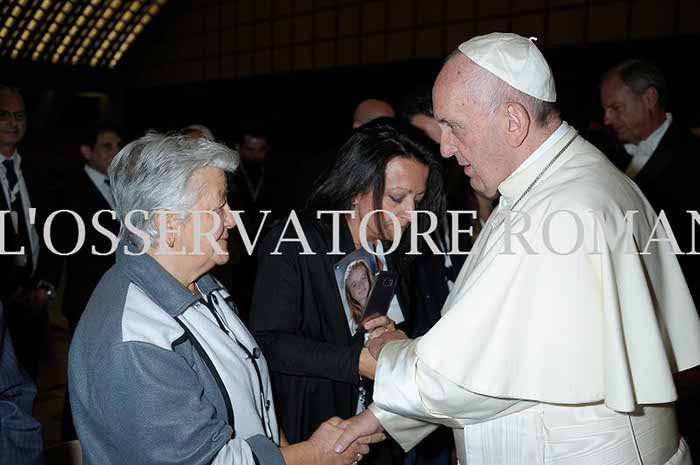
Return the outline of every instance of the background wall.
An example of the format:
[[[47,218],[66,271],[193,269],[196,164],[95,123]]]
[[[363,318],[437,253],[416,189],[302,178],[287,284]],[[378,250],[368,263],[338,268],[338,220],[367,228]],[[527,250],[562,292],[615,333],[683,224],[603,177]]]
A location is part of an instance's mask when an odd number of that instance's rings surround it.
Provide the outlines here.
[[[131,62],[143,64],[136,74],[139,85],[210,80],[295,71],[328,69],[334,67],[443,57],[463,41],[472,36],[495,31],[510,31],[539,38],[538,45],[543,48],[676,36],[700,33],[700,2],[695,0],[314,0],[199,0],[173,2],[165,16],[139,45],[140,51],[130,54]]]

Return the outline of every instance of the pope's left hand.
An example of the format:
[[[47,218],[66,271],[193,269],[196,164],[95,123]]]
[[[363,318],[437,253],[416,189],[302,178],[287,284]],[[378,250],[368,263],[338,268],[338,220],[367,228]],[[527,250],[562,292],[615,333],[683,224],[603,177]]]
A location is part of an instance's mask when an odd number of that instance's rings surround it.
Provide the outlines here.
[[[365,347],[367,348],[374,359],[378,360],[380,353],[386,343],[396,340],[408,339],[407,335],[403,331],[399,330],[394,331],[388,331],[381,335],[372,339],[368,340]]]

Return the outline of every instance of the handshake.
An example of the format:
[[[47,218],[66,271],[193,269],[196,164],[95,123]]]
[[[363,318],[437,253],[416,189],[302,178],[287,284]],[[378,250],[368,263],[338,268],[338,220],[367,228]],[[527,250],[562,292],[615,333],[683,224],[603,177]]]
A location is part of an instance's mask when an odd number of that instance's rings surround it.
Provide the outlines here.
[[[360,431],[352,426],[357,416],[345,421],[338,417],[334,417],[321,424],[311,437],[306,441],[290,446],[282,445],[281,451],[286,463],[290,465],[309,465],[356,465],[370,450],[369,445],[383,441],[386,437],[383,433],[381,427],[365,434],[356,434]],[[347,434],[348,430],[357,435],[351,439]],[[341,440],[346,446],[340,448]]]

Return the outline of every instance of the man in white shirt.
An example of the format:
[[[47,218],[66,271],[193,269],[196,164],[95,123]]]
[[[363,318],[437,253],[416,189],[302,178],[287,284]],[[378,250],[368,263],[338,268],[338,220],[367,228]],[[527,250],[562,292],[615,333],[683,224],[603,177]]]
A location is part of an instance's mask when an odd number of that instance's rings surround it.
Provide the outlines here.
[[[695,136],[667,110],[670,106],[668,84],[660,69],[651,63],[638,59],[631,59],[616,65],[603,75],[600,88],[601,102],[605,112],[605,124],[612,129],[630,159],[626,164],[621,164],[621,169],[637,184],[658,213],[664,211],[682,252],[700,249],[700,235],[693,244],[691,220],[688,210],[697,211],[699,203],[695,186],[700,168],[700,140]],[[679,259],[697,306],[700,301],[700,261],[695,257],[680,255]]]
[[[0,281],[0,299],[5,303],[8,326],[13,338],[18,359],[32,379],[36,380],[39,358],[46,349],[48,334],[48,322],[47,303],[55,294],[54,286],[45,280],[40,280],[38,270],[41,247],[35,212],[25,176],[27,167],[22,165],[22,158],[16,149],[26,134],[26,112],[23,98],[16,88],[0,85],[0,212],[4,212],[0,241],[3,247],[0,251],[0,267],[2,274]]]
[[[673,402],[677,397],[672,374],[700,364],[700,321],[662,225],[655,228],[657,217],[636,186],[559,116],[552,72],[532,40],[512,34],[493,33],[466,41],[448,58],[433,87],[434,111],[442,129],[441,153],[462,165],[474,189],[493,199],[500,192],[500,202],[484,227],[443,308],[441,320],[423,337],[410,341],[394,330],[368,341],[368,349],[377,360],[374,402],[365,412],[341,425],[347,431],[337,444],[337,452],[368,431],[385,430],[407,450],[441,424],[453,429],[460,465],[635,465],[688,465],[691,461],[687,446],[678,433]],[[646,255],[641,253],[651,239],[656,239]],[[624,217],[631,210],[636,212],[633,223]]]

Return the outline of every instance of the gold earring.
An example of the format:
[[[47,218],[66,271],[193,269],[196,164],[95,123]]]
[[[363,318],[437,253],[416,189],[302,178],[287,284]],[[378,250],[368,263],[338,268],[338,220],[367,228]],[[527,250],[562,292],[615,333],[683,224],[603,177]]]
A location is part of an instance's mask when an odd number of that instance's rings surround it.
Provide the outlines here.
[[[174,245],[174,240],[171,236],[170,238],[168,238],[166,242],[171,249]]]

